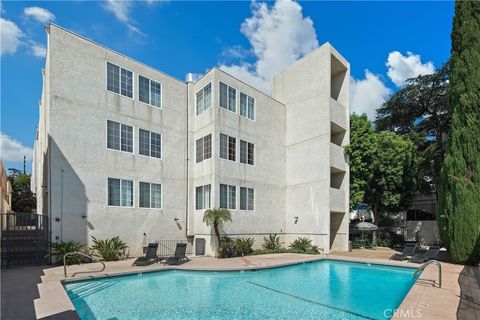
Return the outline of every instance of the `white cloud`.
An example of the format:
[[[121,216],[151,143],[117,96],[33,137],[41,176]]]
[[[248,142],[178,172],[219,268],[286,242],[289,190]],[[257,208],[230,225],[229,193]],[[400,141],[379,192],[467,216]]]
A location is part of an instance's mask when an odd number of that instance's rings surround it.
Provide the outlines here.
[[[31,51],[34,56],[39,57],[45,57],[46,55],[46,47],[38,43],[33,42],[31,45]]]
[[[388,68],[387,76],[388,76],[396,86],[401,87],[407,79],[416,77],[420,75],[424,75],[431,74],[435,72],[435,68],[432,62],[428,62],[424,63],[421,62],[421,56],[408,51],[406,57],[397,51],[394,51],[389,53],[386,65]]]
[[[127,29],[130,36],[137,36],[134,40],[141,42],[142,38],[146,38],[146,34],[133,24],[132,23],[134,22],[130,15],[132,7],[135,3],[133,1],[117,0],[108,0],[103,3],[104,9],[114,14],[115,17],[121,22],[126,24]],[[149,3],[145,1],[148,5],[152,5],[158,1]]]
[[[146,34],[144,33],[138,28],[130,24],[127,24],[127,27],[129,31],[130,35],[138,35],[142,37],[146,37]]]
[[[0,27],[1,35],[0,33],[1,43],[1,55],[6,54],[11,54],[15,53],[18,47],[21,43],[21,39],[23,36],[23,34],[16,24],[11,21],[1,18],[0,19],[1,23]]]
[[[230,60],[233,59],[243,59],[251,55],[251,51],[246,49],[239,45],[238,45],[233,46],[224,48],[221,54],[222,57]]]
[[[39,7],[28,7],[24,9],[24,13],[26,17],[31,18],[38,21],[38,22],[45,23],[55,20],[55,16],[49,11],[46,9]]]
[[[133,2],[131,1],[113,0],[107,0],[104,4],[104,8],[114,14],[117,19],[121,22],[127,23],[130,19],[130,11],[133,4]]]
[[[370,120],[374,120],[376,115],[376,109],[378,109],[388,97],[391,93],[391,90],[387,87],[385,85],[378,75],[374,74],[368,70],[365,70],[365,78],[359,81],[351,76],[350,91],[350,112],[358,114],[366,113]]]
[[[241,32],[248,38],[257,62],[251,63],[244,62],[237,65],[220,65],[220,68],[259,89],[268,93],[271,91],[271,80],[274,75],[301,57],[319,46],[311,18],[302,16],[302,7],[296,2],[291,0],[278,0],[270,7],[265,3],[252,2],[252,16],[246,19],[241,26]]]
[[[9,136],[5,134],[0,132],[0,147],[1,159],[4,161],[16,162],[17,161],[23,161],[23,157],[26,156],[27,161],[32,159],[33,152],[32,148],[25,146],[20,142]]]

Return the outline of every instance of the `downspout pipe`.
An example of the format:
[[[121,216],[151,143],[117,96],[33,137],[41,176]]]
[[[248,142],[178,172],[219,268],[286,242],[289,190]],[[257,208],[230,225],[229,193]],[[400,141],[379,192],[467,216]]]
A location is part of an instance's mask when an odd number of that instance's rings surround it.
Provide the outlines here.
[[[191,72],[186,75],[186,95],[187,99],[186,108],[186,173],[185,208],[185,234],[187,238],[189,235],[189,191],[190,187],[189,184],[189,150],[189,120],[190,94],[190,86],[193,82],[193,76]]]

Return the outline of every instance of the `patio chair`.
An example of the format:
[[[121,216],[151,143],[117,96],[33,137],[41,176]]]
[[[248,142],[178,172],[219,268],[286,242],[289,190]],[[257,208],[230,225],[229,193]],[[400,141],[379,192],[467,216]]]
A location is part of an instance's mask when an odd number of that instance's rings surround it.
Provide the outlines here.
[[[188,257],[185,256],[187,245],[186,243],[177,243],[174,255],[166,258],[164,265],[167,264],[177,264],[177,265],[182,261],[184,260],[189,261]]]
[[[145,256],[137,259],[133,262],[133,265],[140,266],[146,266],[155,262],[158,262],[157,250],[158,248],[158,243],[149,243],[147,249]]]
[[[417,243],[415,242],[407,242],[402,252],[402,253],[394,255],[389,259],[402,261],[406,259],[410,256],[414,256],[415,252],[415,251],[417,248]]]
[[[424,263],[425,262],[433,259],[439,254],[440,250],[440,246],[430,246],[427,252],[420,254],[416,254],[411,258],[410,262],[420,263]]]

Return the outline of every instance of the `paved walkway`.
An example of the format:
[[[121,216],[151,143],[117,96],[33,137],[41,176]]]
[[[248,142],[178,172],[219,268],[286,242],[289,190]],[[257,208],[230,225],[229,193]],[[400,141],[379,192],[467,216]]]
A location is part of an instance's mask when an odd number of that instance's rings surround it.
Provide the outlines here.
[[[476,267],[465,267],[442,262],[443,272],[443,285],[441,289],[433,282],[437,276],[436,270],[430,266],[422,275],[423,280],[416,283],[402,303],[393,319],[419,319],[418,313],[421,319],[456,319],[458,313],[458,319],[473,320],[480,320],[480,270]],[[2,319],[78,319],[74,311],[73,307],[60,282],[64,278],[63,267],[27,267],[2,270]],[[416,264],[387,260],[396,252],[389,249],[380,249],[376,250],[362,250],[325,256],[321,255],[282,254],[241,257],[226,259],[216,259],[208,257],[196,257],[189,262],[174,268],[185,269],[208,270],[218,269],[227,270],[254,269],[328,258],[332,259],[417,267]],[[131,267],[133,259],[116,262],[107,262],[106,270],[102,274],[107,275],[130,272],[171,268],[162,264],[154,264],[147,267]],[[67,269],[69,274],[80,271],[93,271],[100,266],[96,263],[77,266],[72,266]],[[98,276],[98,273],[83,274],[82,277]]]

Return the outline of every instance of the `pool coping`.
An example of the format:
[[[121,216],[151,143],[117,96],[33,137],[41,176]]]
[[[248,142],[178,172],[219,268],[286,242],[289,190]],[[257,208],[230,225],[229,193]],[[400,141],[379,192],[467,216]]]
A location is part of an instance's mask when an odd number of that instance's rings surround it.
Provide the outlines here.
[[[381,263],[377,261],[360,261],[357,259],[352,259],[337,257],[331,258],[327,257],[321,257],[309,260],[283,263],[267,266],[258,266],[223,269],[215,268],[203,268],[199,267],[193,268],[179,268],[176,266],[161,267],[148,269],[145,270],[133,271],[118,272],[110,274],[102,274],[97,276],[91,275],[90,276],[78,277],[74,279],[68,278],[59,281],[63,284],[81,282],[93,281],[106,278],[133,276],[141,274],[171,271],[207,272],[223,273],[232,272],[240,272],[244,271],[251,272],[269,269],[281,268],[301,264],[312,263],[327,260],[331,261],[348,262],[360,264],[373,265],[391,267],[411,269],[417,269],[419,266],[400,264],[402,265]]]
[[[68,278],[63,278],[59,280],[53,280],[46,283],[50,290],[41,290],[42,282],[39,286],[40,298],[35,300],[35,309],[38,319],[60,313],[69,312],[74,313],[77,317],[71,319],[78,319],[78,316],[65,288],[65,284],[79,282],[89,281],[111,277],[116,277],[129,276],[141,274],[175,270],[207,272],[227,272],[256,271],[291,266],[300,264],[316,262],[324,260],[328,260],[376,265],[381,266],[417,269],[421,264],[407,264],[404,262],[379,259],[369,258],[347,257],[335,255],[322,255],[312,257],[298,256],[299,260],[280,263],[274,263],[270,265],[261,265],[229,268],[229,267],[218,268],[202,267],[189,267],[188,265],[170,266],[154,266],[150,268],[136,271],[132,270],[83,276],[74,279]],[[422,294],[417,281],[412,286],[397,309],[399,311],[404,311],[409,314],[419,309],[416,297]],[[42,297],[42,291],[49,291],[48,298]],[[52,305],[51,295],[55,298],[55,303]],[[49,307],[44,305],[49,303]],[[449,319],[447,316],[443,319]]]

